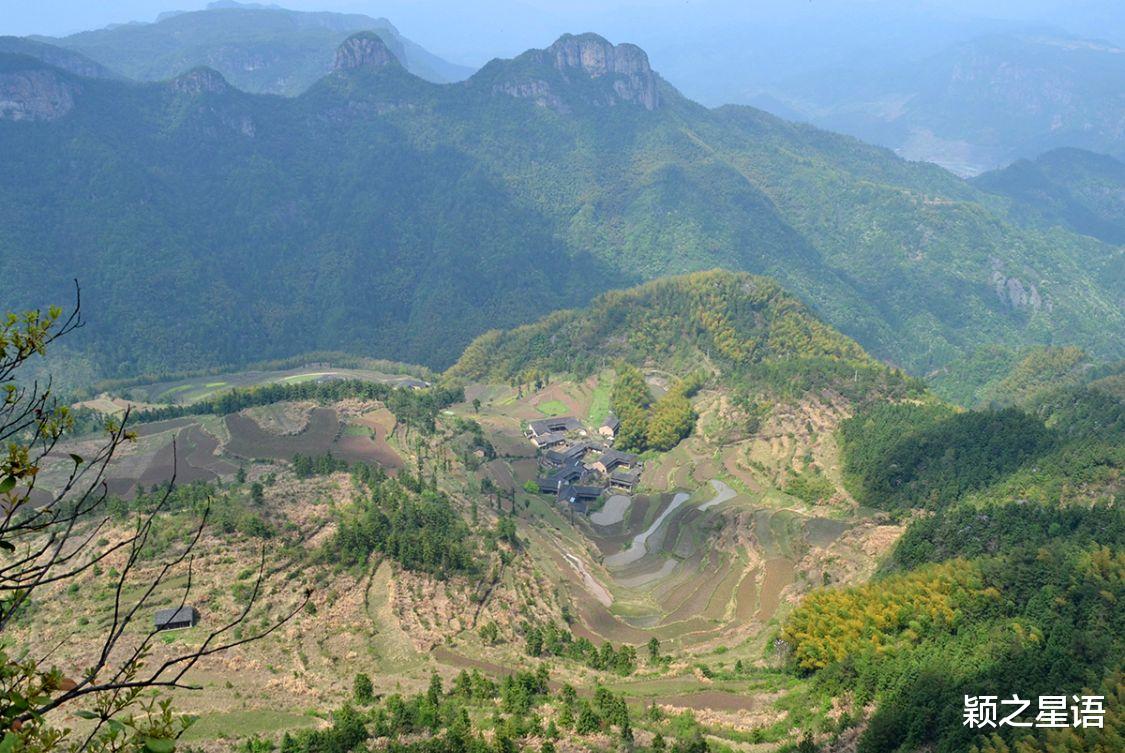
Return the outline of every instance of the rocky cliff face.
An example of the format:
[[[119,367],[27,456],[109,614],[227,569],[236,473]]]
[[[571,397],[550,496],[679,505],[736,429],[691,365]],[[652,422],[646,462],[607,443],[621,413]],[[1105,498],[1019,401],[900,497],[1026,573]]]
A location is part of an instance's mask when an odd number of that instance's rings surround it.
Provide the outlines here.
[[[1001,262],[995,258],[991,260],[992,266],[990,281],[998,298],[1006,305],[1013,309],[1034,312],[1044,308],[1050,312],[1053,308],[1052,303],[1041,295],[1035,284],[1005,273]]]
[[[373,32],[361,32],[353,35],[343,42],[337,50],[334,67],[338,71],[352,70],[367,67],[379,68],[400,65],[399,60],[387,46],[383,39]]]
[[[0,73],[0,121],[53,121],[66,115],[74,106],[74,97],[78,90],[78,86],[64,79],[53,70],[27,70]]]
[[[554,67],[565,75],[578,70],[592,78],[613,77],[613,89],[621,100],[636,102],[653,111],[659,104],[655,75],[650,67],[647,55],[641,48],[631,44],[614,45],[596,34],[586,34],[578,36],[565,35],[547,49],[547,53],[553,57]]]
[[[493,84],[493,91],[516,97],[532,99],[536,104],[559,111],[568,111],[567,101],[575,95],[596,106],[612,106],[625,103],[639,105],[650,111],[660,106],[656,74],[651,69],[646,53],[632,43],[615,45],[595,34],[588,33],[580,35],[565,35],[545,50],[532,51],[511,62],[513,68],[530,62],[540,75],[523,69],[517,77],[501,79]],[[593,82],[596,86],[583,88],[580,94],[568,93],[564,88]],[[548,68],[553,70],[554,76],[547,74]]]
[[[176,92],[191,95],[198,95],[206,93],[220,93],[228,90],[230,86],[223,76],[216,70],[206,67],[198,67],[172,80],[171,85]]]

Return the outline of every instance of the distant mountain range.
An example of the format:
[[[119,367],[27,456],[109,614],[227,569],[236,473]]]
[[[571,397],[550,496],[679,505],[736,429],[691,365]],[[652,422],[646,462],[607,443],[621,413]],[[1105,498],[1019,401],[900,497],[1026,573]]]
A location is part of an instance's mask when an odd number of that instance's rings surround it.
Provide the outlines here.
[[[331,71],[335,50],[351,33],[367,30],[376,32],[408,70],[427,81],[442,82],[461,80],[471,75],[473,69],[449,63],[402,36],[387,19],[355,14],[291,11],[276,6],[252,5],[229,2],[212,4],[204,11],[165,13],[156,22],[123,24],[58,38],[41,37],[36,39],[79,53],[126,77],[146,81],[168,80],[200,65],[214,68],[236,87],[249,92],[296,95]]]
[[[1125,153],[1125,48],[1098,41],[1045,33],[1036,35],[992,34],[952,45],[921,60],[892,64],[880,57],[870,65],[853,64],[808,73],[787,80],[757,97],[756,103],[774,111],[893,148],[903,157],[936,162],[962,175],[972,175],[1059,147],[1078,147],[1123,157]]]
[[[1125,245],[1125,163],[1109,156],[1071,148],[1053,150],[1033,160],[1019,160],[1005,168],[978,176],[973,182],[980,189],[1005,196],[1013,201],[1013,212],[1023,221],[1047,226],[1060,225],[1116,245]]]
[[[334,70],[293,99],[245,93],[212,68],[197,68],[163,83],[142,83],[85,77],[27,55],[0,54],[0,294],[11,307],[68,301],[70,278],[80,278],[89,325],[78,340],[107,375],[238,363],[320,349],[347,350],[441,367],[451,364],[473,337],[491,328],[518,325],[560,308],[581,307],[601,292],[669,274],[719,267],[769,275],[874,354],[921,374],[946,365],[983,344],[1078,344],[1098,359],[1125,356],[1125,269],[1121,249],[1066,229],[1048,228],[1010,213],[1008,202],[931,165],[910,163],[853,139],[786,122],[749,107],[707,109],[684,98],[652,70],[644,50],[591,35],[564,36],[549,47],[490,63],[463,83],[436,85],[409,72],[380,33],[353,34],[334,52]]]

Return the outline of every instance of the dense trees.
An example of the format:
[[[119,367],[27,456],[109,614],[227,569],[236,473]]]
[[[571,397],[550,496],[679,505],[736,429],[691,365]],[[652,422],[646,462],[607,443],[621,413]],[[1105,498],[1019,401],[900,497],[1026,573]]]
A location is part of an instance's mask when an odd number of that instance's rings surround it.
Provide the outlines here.
[[[960,505],[937,511],[912,523],[897,544],[892,555],[892,563],[899,568],[914,568],[929,562],[939,562],[958,557],[974,558],[1021,550],[1034,551],[1048,544],[1063,542],[1084,546],[1100,541],[1125,541],[1125,518],[1119,506],[1108,502],[1091,506],[1064,506],[1041,502],[1013,501],[980,508],[968,505]]]
[[[950,632],[986,599],[999,597],[996,592],[986,593],[978,569],[962,561],[952,561],[851,589],[818,591],[807,597],[788,619],[781,635],[790,644],[797,667],[807,671],[819,669],[863,651],[870,651],[877,655],[898,649],[900,642],[910,643],[922,640],[937,632]]]
[[[319,475],[327,475],[339,471],[347,469],[348,465],[346,461],[335,458],[330,452],[320,456],[305,456],[297,453],[293,458],[292,465],[295,475],[299,478],[308,478]]]
[[[475,543],[465,522],[443,495],[429,488],[410,488],[401,481],[389,477],[379,469],[372,469],[362,466],[357,472],[366,492],[341,512],[336,533],[321,551],[327,561],[350,565],[364,563],[372,553],[387,557],[408,569],[424,571],[442,577],[475,572],[478,566]]]
[[[408,697],[395,693],[363,711],[346,706],[333,714],[331,727],[284,735],[280,753],[348,753],[372,748],[400,753],[507,753],[535,749],[531,742],[538,739],[539,751],[553,750],[554,743],[565,733],[583,737],[615,730],[622,742],[632,746],[633,736],[629,710],[623,697],[597,685],[591,699],[579,698],[572,685],[563,685],[560,693],[550,693],[548,668],[542,662],[533,670],[512,672],[497,684],[476,670],[459,672],[447,691],[439,675],[432,675],[427,691]],[[707,745],[697,735],[674,749],[706,753]]]
[[[1092,384],[1039,393],[1022,407],[962,412],[937,404],[879,404],[863,410],[841,424],[840,435],[843,452],[845,484],[857,499],[869,505],[898,511],[917,506],[938,509],[963,499],[982,505],[1021,499],[1053,504],[1114,499],[1120,470],[1125,461],[1125,402]]]
[[[157,421],[188,415],[212,414],[223,415],[236,412],[250,407],[295,400],[314,400],[327,403],[349,398],[376,400],[383,402],[399,421],[427,433],[434,430],[436,415],[446,406],[464,399],[463,389],[455,386],[439,386],[421,389],[399,388],[384,383],[359,380],[334,380],[325,382],[314,381],[293,383],[282,382],[249,388],[236,388],[188,405],[149,409],[137,414],[136,421]]]
[[[646,435],[646,443],[649,448],[661,451],[668,451],[690,434],[695,424],[696,415],[682,385],[677,385],[656,401],[649,417]]]
[[[503,333],[487,333],[469,347],[450,373],[468,378],[504,381],[533,368],[558,373],[588,373],[616,358],[637,366],[650,359],[679,374],[694,373],[710,361],[731,374],[743,374],[759,364],[824,357],[845,362],[848,378],[855,376],[855,369],[881,368],[867,357],[860,346],[821,321],[771,279],[722,271],[712,271],[661,279],[633,289],[603,294],[582,310],[558,312],[538,322]]]
[[[814,687],[826,695],[849,694],[857,708],[874,701],[876,708],[860,740],[859,753],[886,753],[924,748],[946,753],[975,749],[989,753],[1034,753],[1044,750],[1094,750],[1108,738],[1102,731],[1022,731],[1007,726],[989,737],[965,729],[959,716],[964,695],[1073,695],[1099,688],[1116,694],[1125,657],[1125,628],[1118,615],[1125,595],[1125,513],[1121,508],[1121,469],[1125,464],[1125,407],[1109,381],[1049,390],[1016,390],[1027,397],[1020,408],[961,412],[931,403],[869,406],[841,427],[846,479],[860,502],[897,510],[929,506],[931,513],[914,517],[879,577],[866,585],[846,590],[813,592],[792,614],[783,629],[795,670],[813,673]]]
[[[964,751],[973,741],[973,733],[962,727],[960,715],[963,695],[1018,694],[1023,697],[1077,694],[1107,682],[1125,658],[1125,628],[1117,616],[1119,600],[1125,597],[1125,555],[1120,538],[1110,543],[1080,546],[1057,542],[1033,550],[1016,547],[997,556],[970,561],[953,560],[843,591],[818,592],[794,612],[783,634],[793,641],[795,666],[815,670],[815,685],[826,694],[852,693],[860,706],[874,699],[878,705],[859,746],[864,753],[888,753],[932,745],[940,752]],[[1015,730],[1008,728],[999,731],[1009,742]]]
[[[696,417],[687,393],[696,382],[679,382],[655,402],[639,368],[623,362],[617,365],[617,374],[611,396],[611,405],[620,422],[615,442],[618,448],[640,452],[649,449],[664,451],[670,450],[691,432]]]
[[[633,646],[625,645],[616,648],[608,641],[602,644],[600,649],[584,636],[576,638],[570,630],[549,623],[542,626],[528,626],[525,630],[525,646],[527,654],[534,657],[553,656],[574,660],[585,664],[593,669],[628,675],[635,671],[637,663],[637,652]]]
[[[845,479],[854,495],[866,504],[891,509],[940,506],[999,479],[1054,446],[1054,435],[1041,421],[1017,409],[958,413],[939,405],[882,404],[843,422],[840,429],[845,459]]]

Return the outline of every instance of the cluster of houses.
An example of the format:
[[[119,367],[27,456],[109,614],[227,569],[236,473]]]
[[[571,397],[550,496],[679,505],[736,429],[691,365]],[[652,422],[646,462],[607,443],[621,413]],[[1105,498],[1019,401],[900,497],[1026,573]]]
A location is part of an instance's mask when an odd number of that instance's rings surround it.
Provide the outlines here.
[[[531,421],[528,428],[528,438],[539,450],[539,465],[544,474],[537,481],[540,493],[555,495],[557,500],[566,503],[579,512],[583,512],[607,490],[613,489],[631,493],[639,483],[642,467],[636,455],[616,450],[611,447],[619,425],[617,418],[610,414],[593,437],[576,418],[567,416]]]

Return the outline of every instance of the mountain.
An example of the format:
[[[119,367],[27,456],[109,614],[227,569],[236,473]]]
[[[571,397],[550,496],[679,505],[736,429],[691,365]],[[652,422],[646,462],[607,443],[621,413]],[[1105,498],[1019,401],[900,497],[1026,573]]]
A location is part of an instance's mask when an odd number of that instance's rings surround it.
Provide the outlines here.
[[[122,78],[119,74],[82,54],[65,48],[31,39],[11,36],[0,36],[0,53],[30,56],[50,65],[79,76],[94,78]]]
[[[916,61],[902,60],[899,65],[860,67],[844,65],[803,75],[768,90],[770,95],[811,122],[893,148],[903,157],[937,162],[960,174],[971,175],[1059,147],[1078,147],[1119,156],[1125,155],[1125,94],[1125,50],[1117,45],[1059,34],[1006,34],[987,35],[956,43]]]
[[[387,19],[355,14],[292,11],[276,7],[230,3],[212,3],[206,10],[162,15],[156,22],[118,25],[56,39],[46,38],[40,40],[79,52],[131,78],[148,81],[168,80],[198,66],[209,66],[221,72],[235,87],[252,92],[296,95],[330,71],[336,47],[354,32],[369,30],[378,33],[410,71],[424,79],[437,82],[462,80],[472,72],[469,68],[449,63],[402,36]]]
[[[1104,724],[1070,729],[999,727],[986,736],[964,724],[963,699],[1017,683],[1022,697],[1122,694],[1125,515],[1122,510],[1125,421],[1121,367],[1072,373],[1082,354],[1056,351],[1020,365],[1006,385],[1015,407],[958,411],[870,356],[771,280],[742,273],[707,271],[649,282],[475,341],[437,387],[393,378],[375,364],[218,374],[130,387],[158,403],[133,416],[136,442],[106,470],[110,515],[86,525],[110,540],[131,530],[132,513],[153,508],[175,542],[188,512],[211,509],[214,522],[193,553],[203,563],[190,595],[208,629],[242,610],[265,552],[274,573],[267,605],[297,601],[290,627],[241,644],[188,677],[206,689],[177,700],[177,712],[200,716],[191,740],[216,746],[270,738],[295,753],[383,746],[411,753],[454,750],[510,749],[545,748],[557,731],[571,749],[607,750],[611,734],[641,751],[726,749],[755,739],[776,750],[935,751],[1104,751],[1120,749],[1121,716],[1107,702]],[[53,585],[14,633],[37,656],[55,646],[62,667],[101,645],[101,632],[75,629],[74,593],[114,593],[98,572]],[[93,444],[89,435],[65,440],[35,470],[40,494],[72,482],[75,455]],[[355,39],[339,55],[348,67],[395,81],[402,73],[374,36]],[[81,624],[112,625],[113,598],[81,601]],[[629,405],[651,439],[639,458],[628,441]],[[611,441],[598,430],[610,409],[619,420]],[[175,603],[173,587],[158,583],[154,604]],[[137,581],[166,564],[159,548]],[[341,655],[359,680],[341,681]],[[311,725],[310,707],[331,725]],[[671,423],[672,441],[654,444]]]
[[[1125,244],[1125,163],[1110,156],[1071,148],[1051,150],[1033,160],[1019,160],[1002,169],[983,174],[973,179],[973,184],[985,191],[1002,195],[1012,200],[1014,213],[1023,221],[1048,226],[1057,225],[1119,245]]]
[[[437,85],[409,73],[380,35],[351,36],[335,54],[335,69],[294,99],[245,93],[212,68],[197,68],[167,82],[133,83],[80,77],[25,56],[3,56],[0,77],[6,107],[0,125],[0,294],[14,306],[67,300],[78,276],[90,325],[76,341],[110,375],[234,364],[327,348],[446,367],[482,331],[530,322],[555,309],[581,307],[599,293],[666,275],[716,267],[768,275],[873,354],[919,374],[935,369],[983,344],[1077,344],[1099,360],[1125,355],[1122,250],[1068,231],[1021,225],[1006,218],[996,199],[935,166],[905,162],[888,151],[740,106],[708,110],[686,99],[652,70],[645,52],[592,35],[564,36],[547,48],[490,63],[464,83]]]
[[[907,389],[911,381],[874,360],[855,342],[818,319],[806,306],[768,278],[720,270],[657,279],[637,288],[604,293],[582,309],[559,311],[537,322],[505,332],[491,331],[474,340],[447,374],[453,378],[508,383],[530,373],[590,374],[618,361],[683,374],[718,374],[726,385],[752,383],[758,388],[787,394],[799,383],[799,392],[829,388],[860,398]]]

